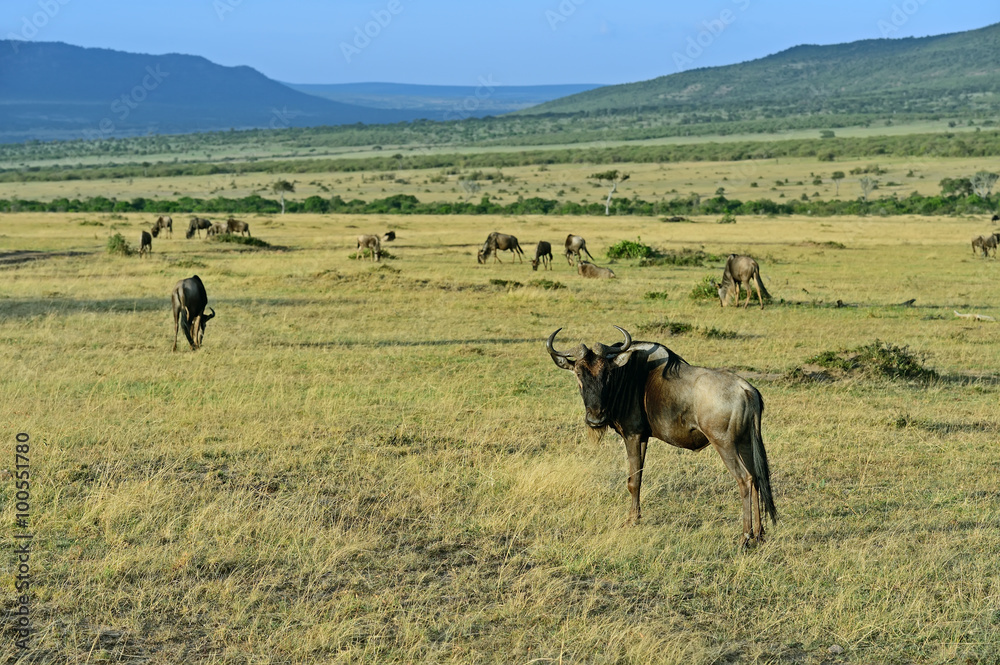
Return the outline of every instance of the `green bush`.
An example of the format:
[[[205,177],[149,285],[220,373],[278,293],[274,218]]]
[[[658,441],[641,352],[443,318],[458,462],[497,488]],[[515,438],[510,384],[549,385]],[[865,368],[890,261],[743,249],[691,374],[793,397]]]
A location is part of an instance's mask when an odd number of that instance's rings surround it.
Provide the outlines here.
[[[935,371],[924,366],[925,355],[912,353],[906,346],[902,347],[875,339],[873,343],[845,351],[826,351],[806,360],[807,362],[826,368],[840,370],[847,373],[854,372],[870,376],[924,380],[934,379],[937,375]]]
[[[255,237],[249,237],[237,234],[226,233],[213,236],[212,240],[216,242],[239,244],[260,248],[271,248],[272,246],[267,242]]]
[[[136,252],[133,249],[120,233],[116,233],[109,237],[106,246],[107,253],[113,255],[130,256]]]
[[[690,332],[695,328],[692,324],[676,321],[662,320],[637,326],[640,331],[644,334],[656,335],[679,336]]]
[[[658,252],[656,256],[640,259],[639,267],[670,265],[675,266],[703,266],[708,263],[721,261],[724,257],[707,253],[701,250],[694,250],[687,248],[677,251]]]
[[[735,216],[728,212],[723,215],[723,217],[718,220],[717,223],[722,224],[733,224],[737,221]]]
[[[637,238],[635,242],[627,240],[620,241],[608,249],[606,253],[609,259],[642,259],[651,258],[658,255],[652,247],[641,243],[641,238]]]
[[[717,289],[714,285],[715,277],[711,275],[704,277],[692,290],[689,295],[689,298],[696,301],[707,300],[717,301],[719,297]]]
[[[550,290],[556,290],[566,288],[565,285],[559,282],[546,279],[537,279],[529,282],[529,286]]]

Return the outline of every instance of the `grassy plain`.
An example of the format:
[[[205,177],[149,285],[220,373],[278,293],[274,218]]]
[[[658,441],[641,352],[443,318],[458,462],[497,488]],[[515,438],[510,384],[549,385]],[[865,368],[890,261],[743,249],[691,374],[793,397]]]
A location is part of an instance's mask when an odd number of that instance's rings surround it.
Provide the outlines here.
[[[14,432],[29,432],[31,438],[34,647],[19,655],[7,630],[0,655],[25,662],[276,663],[306,662],[883,663],[997,662],[1000,652],[1000,462],[995,455],[1000,387],[999,323],[955,318],[953,309],[1000,318],[997,260],[973,257],[967,240],[987,228],[982,220],[910,218],[745,218],[724,226],[707,217],[671,225],[647,218],[288,216],[247,216],[252,232],[281,250],[253,251],[198,240],[156,239],[151,259],[107,257],[105,237],[119,229],[134,245],[149,216],[12,214],[0,218],[4,249],[49,251],[48,259],[2,264],[0,385],[8,460],[13,461]],[[665,343],[693,364],[734,368],[749,378],[765,396],[763,428],[781,520],[762,547],[741,554],[737,488],[714,452],[686,453],[654,441],[647,460],[642,525],[623,527],[629,506],[622,445],[613,434],[597,444],[586,436],[575,381],[550,363],[544,337],[563,326],[563,345],[618,339],[612,324]],[[687,298],[704,275],[721,273],[721,261],[706,267],[644,267],[617,261],[614,281],[583,281],[557,255],[552,272],[533,272],[527,264],[476,265],[474,250],[493,229],[517,235],[529,255],[535,242],[581,233],[601,263],[611,243],[637,237],[658,248],[750,253],[757,258],[776,305],[744,311]],[[867,378],[808,383],[785,377],[816,353],[866,344],[877,339],[908,346],[940,374],[930,384]],[[171,353],[170,288],[191,273],[201,275],[216,313],[200,351]],[[355,235],[393,228],[399,236],[380,265],[350,260]],[[4,525],[14,524],[13,483],[0,483]],[[665,321],[690,322],[697,330],[671,338],[660,333]],[[9,556],[2,591],[7,607],[16,606]],[[554,290],[530,282],[544,278],[564,285]]]
[[[294,183],[296,190],[287,198],[300,199],[338,195],[347,200],[358,198],[367,201],[405,193],[424,201],[479,201],[485,194],[498,203],[510,203],[522,198],[538,197],[586,203],[605,201],[608,187],[589,178],[593,173],[607,170],[608,165],[584,164],[556,164],[495,169],[477,169],[479,190],[471,194],[459,183],[475,174],[473,169],[419,169],[382,172],[292,173],[260,173],[41,182],[0,182],[0,199],[49,200],[62,197],[71,199],[95,196],[130,200],[136,197],[174,199],[183,195],[201,198],[238,198],[256,194],[274,199],[271,185],[282,178]],[[666,200],[695,193],[704,198],[713,197],[721,186],[727,198],[743,200],[770,199],[778,202],[801,197],[850,200],[860,198],[859,175],[850,175],[850,170],[877,165],[886,173],[876,176],[880,184],[872,198],[894,195],[904,198],[915,191],[925,196],[940,195],[942,178],[966,178],[979,171],[993,168],[991,158],[912,158],[887,157],[883,159],[864,158],[822,162],[814,158],[787,158],[733,162],[623,163],[613,165],[631,177],[619,187],[616,197],[637,197],[647,200]],[[846,176],[837,184],[830,176],[838,170]]]

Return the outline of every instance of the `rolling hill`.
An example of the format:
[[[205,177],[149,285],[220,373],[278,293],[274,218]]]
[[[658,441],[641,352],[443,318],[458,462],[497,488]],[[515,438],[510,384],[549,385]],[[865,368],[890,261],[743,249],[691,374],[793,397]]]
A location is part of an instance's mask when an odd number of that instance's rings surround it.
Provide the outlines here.
[[[608,86],[562,98],[521,111],[520,115],[557,114],[582,114],[648,111],[744,112],[752,108],[766,117],[803,113],[929,113],[981,107],[995,111],[1000,105],[1000,23],[977,30],[922,38],[878,39],[829,46],[801,45],[760,59],[732,65],[690,70],[636,83]],[[664,62],[664,69],[675,66]]]
[[[325,99],[293,90],[249,67],[222,67],[201,57],[175,54],[148,55],[93,48],[84,48],[56,42],[13,42],[2,40],[0,44],[0,140],[102,138],[161,133],[201,132],[234,128],[277,128],[364,123],[389,123],[414,119],[416,113],[391,109],[372,109]]]

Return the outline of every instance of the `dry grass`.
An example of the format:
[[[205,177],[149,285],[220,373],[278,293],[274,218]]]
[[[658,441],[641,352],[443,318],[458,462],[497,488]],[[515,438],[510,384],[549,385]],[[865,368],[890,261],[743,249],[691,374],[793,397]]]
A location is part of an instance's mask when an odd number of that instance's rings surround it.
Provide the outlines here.
[[[667,224],[631,218],[248,217],[256,236],[287,251],[253,251],[195,240],[156,239],[151,260],[108,257],[101,249],[113,223],[130,240],[146,218],[23,214],[0,218],[0,233],[8,249],[85,252],[2,266],[0,390],[11,457],[14,431],[33,435],[36,641],[23,662],[278,663],[318,662],[871,663],[991,662],[1000,658],[1000,462],[996,460],[998,375],[997,324],[953,318],[952,309],[1000,316],[995,294],[1000,263],[973,257],[966,241],[982,223],[912,218],[772,219]],[[767,405],[763,422],[781,520],[763,547],[740,554],[737,488],[713,452],[693,455],[659,443],[649,450],[642,525],[626,529],[625,459],[617,437],[589,441],[573,379],[553,366],[544,350],[544,336],[561,326],[566,343],[616,340],[613,323],[632,329],[663,319],[738,333],[727,340],[692,334],[662,340],[692,363],[738,368],[760,388]],[[477,266],[474,251],[492,229],[516,234],[524,247],[579,232],[600,262],[613,242],[638,237],[655,248],[755,255],[776,305],[747,311],[690,301],[686,294],[711,269],[614,263],[617,281],[583,281],[560,259],[547,274],[517,264]],[[859,379],[825,383],[788,382],[785,373],[825,350],[860,347],[876,338],[926,353],[939,378],[928,383]],[[201,351],[171,353],[170,289],[178,278],[200,274],[216,312]],[[399,238],[388,246],[397,259],[377,265],[348,259],[357,236],[392,228]],[[12,483],[3,482],[4,523],[13,524]],[[528,285],[538,277],[567,286],[553,291]],[[498,288],[490,280],[519,281],[521,288]],[[7,567],[4,600],[15,600]],[[5,639],[2,658],[19,655]],[[890,307],[913,297],[916,307]]]

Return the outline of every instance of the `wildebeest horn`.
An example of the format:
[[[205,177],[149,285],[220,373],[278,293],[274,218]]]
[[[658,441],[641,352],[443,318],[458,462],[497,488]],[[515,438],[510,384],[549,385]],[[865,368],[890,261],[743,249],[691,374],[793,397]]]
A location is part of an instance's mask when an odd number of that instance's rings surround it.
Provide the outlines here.
[[[546,343],[546,347],[551,356],[558,356],[564,358],[569,358],[570,354],[559,352],[554,349],[554,340],[556,336],[561,330],[561,328],[553,332],[549,337]]]
[[[617,326],[613,326],[616,328],[622,333],[625,339],[622,348],[615,351],[607,354],[608,357],[612,357],[618,355],[627,351],[630,347],[632,343],[632,339],[630,334],[622,328]]]
[[[208,308],[211,310],[211,314],[207,316],[203,315],[203,320],[207,321],[215,316],[214,308]]]

